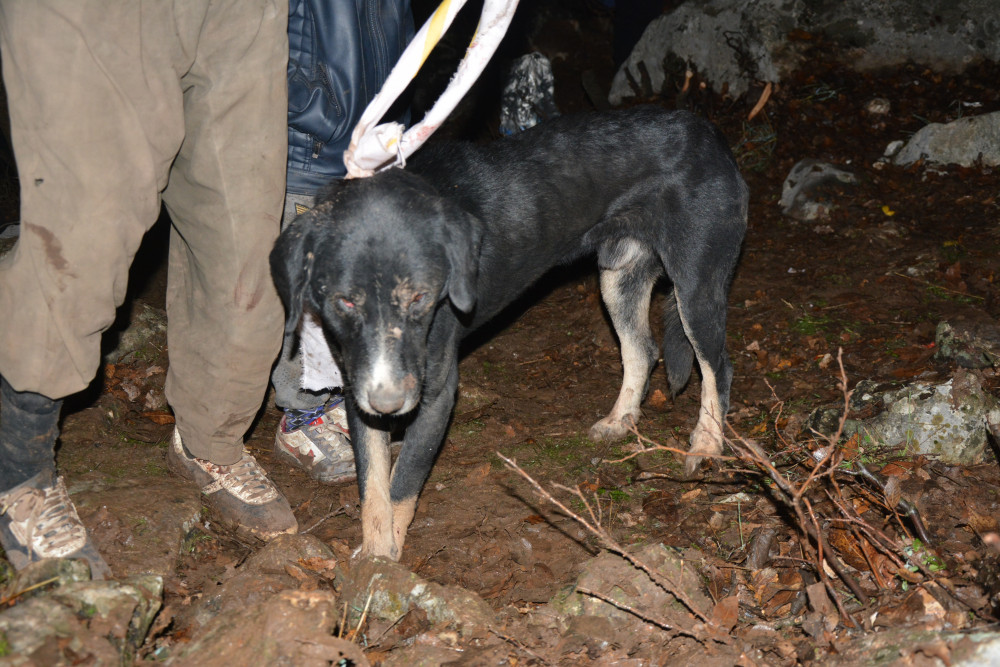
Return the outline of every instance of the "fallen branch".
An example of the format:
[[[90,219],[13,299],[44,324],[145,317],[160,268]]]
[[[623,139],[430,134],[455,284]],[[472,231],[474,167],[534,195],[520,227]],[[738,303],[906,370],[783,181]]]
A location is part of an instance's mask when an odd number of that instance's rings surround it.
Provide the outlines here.
[[[629,605],[616,601],[610,597],[582,587],[577,587],[576,591],[584,595],[590,596],[635,616],[641,620],[645,621],[671,633],[675,633],[676,629],[670,625],[649,616]]]
[[[0,605],[6,605],[28,592],[38,589],[59,580],[59,576],[57,576],[36,583],[23,589],[14,592],[0,599]]]
[[[642,448],[619,459],[612,460],[606,459],[602,460],[603,463],[614,464],[625,462],[643,454],[658,452],[670,452],[684,457],[693,456],[715,460],[724,461],[735,461],[740,460],[736,457],[719,454],[697,453],[692,453],[686,450],[661,444],[654,441],[640,433],[635,425],[631,425],[628,430],[636,437]]]
[[[588,521],[571,510],[545,489],[513,460],[508,458],[497,452],[497,456],[510,468],[527,480],[540,496],[577,522],[598,539],[605,548],[623,558],[633,566],[647,575],[654,583],[681,603],[711,631],[709,636],[697,628],[675,628],[676,632],[690,636],[702,642],[709,640],[722,641],[726,635],[711,618],[698,609],[694,603],[681,587],[668,576],[651,568],[628,552],[609,535],[603,528]],[[570,492],[582,501],[593,518],[593,512],[588,502],[579,489],[573,490],[563,486],[555,485],[560,489]],[[656,623],[661,627],[669,625],[665,623]]]
[[[311,533],[315,529],[328,520],[341,514],[347,513],[343,507],[341,507],[336,510],[332,510],[318,520],[310,526],[304,530],[300,531],[300,533],[305,534]]]

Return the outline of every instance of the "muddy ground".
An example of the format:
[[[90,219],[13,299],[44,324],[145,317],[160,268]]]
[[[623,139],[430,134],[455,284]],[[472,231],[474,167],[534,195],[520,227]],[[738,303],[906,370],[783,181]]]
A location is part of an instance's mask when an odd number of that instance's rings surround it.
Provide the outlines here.
[[[518,305],[466,345],[458,406],[444,447],[420,501],[401,563],[427,581],[463,587],[484,599],[502,621],[496,633],[451,644],[469,664],[580,664],[613,658],[628,664],[663,664],[683,653],[673,632],[644,634],[609,645],[580,646],[530,621],[532,612],[572,584],[603,545],[574,520],[555,510],[497,456],[511,457],[548,489],[554,483],[582,489],[604,530],[621,545],[664,544],[682,554],[696,548],[702,592],[714,603],[737,598],[731,634],[763,664],[802,664],[836,654],[859,635],[888,627],[947,628],[987,627],[993,622],[990,583],[995,552],[980,538],[996,528],[998,468],[992,448],[981,466],[951,467],[908,455],[901,443],[840,444],[887,478],[894,475],[923,520],[941,566],[906,578],[866,541],[834,520],[821,527],[868,597],[863,603],[832,573],[828,596],[842,607],[823,628],[809,627],[804,591],[818,576],[797,515],[782,504],[764,475],[746,462],[722,460],[707,465],[699,482],[680,478],[681,457],[661,451],[614,463],[637,448],[636,441],[596,446],[585,438],[589,427],[606,413],[617,394],[621,368],[617,344],[601,305],[594,265],[587,262],[556,271]],[[729,420],[733,433],[758,441],[791,480],[808,475],[802,453],[823,443],[801,430],[811,410],[843,401],[836,358],[840,349],[850,388],[863,378],[892,383],[947,380],[957,368],[934,358],[937,322],[972,313],[995,319],[1000,312],[998,178],[990,168],[877,165],[885,146],[929,123],[1000,109],[999,67],[981,64],[962,75],[940,75],[916,66],[863,75],[831,63],[831,45],[811,42],[812,66],[779,86],[757,118],[746,120],[759,90],[737,101],[702,90],[696,76],[687,95],[674,88],[646,101],[701,112],[720,125],[736,153],[752,192],[748,235],[730,300],[728,342],[736,371]],[[165,352],[154,339],[138,353],[114,360],[92,392],[70,403],[64,422],[58,461],[105,558],[118,576],[132,574],[170,550],[142,537],[148,517],[132,524],[85,494],[113,487],[162,512],[187,511],[163,462],[171,419],[161,397]],[[263,545],[246,542],[195,506],[183,550],[165,576],[164,607],[139,655],[147,659],[168,655],[191,639],[192,622],[185,611],[227,579]],[[361,537],[355,484],[323,486],[273,460],[271,445],[280,415],[269,398],[247,444],[289,498],[302,528],[332,547],[344,566]],[[532,45],[554,61],[558,102],[567,111],[591,107],[582,79],[608,86],[612,72],[608,15],[591,9],[554,15]],[[798,222],[782,216],[777,203],[785,175],[802,157],[828,161],[854,172],[859,182],[826,192],[832,210],[823,221]],[[696,420],[700,385],[696,374],[682,394],[669,398],[662,368],[655,369],[639,432],[652,442],[683,449]],[[903,544],[913,532],[855,480],[845,477],[836,486],[816,487],[814,515],[836,517],[830,503],[848,500],[867,523]],[[136,266],[133,299],[123,308],[122,327],[146,311],[156,316],[163,303],[162,234],[154,231]],[[355,639],[375,663],[436,630],[425,617],[367,633],[363,627]],[[769,558],[748,561],[756,534],[773,531]],[[929,590],[943,601],[943,615],[932,614],[917,593]],[[484,115],[472,124],[479,137],[493,133],[494,116]],[[994,368],[976,371],[988,391],[1000,389]],[[876,97],[890,101],[888,114],[872,114],[865,108]],[[554,491],[574,511],[586,515],[586,505],[562,491]],[[913,655],[918,664],[940,648]]]

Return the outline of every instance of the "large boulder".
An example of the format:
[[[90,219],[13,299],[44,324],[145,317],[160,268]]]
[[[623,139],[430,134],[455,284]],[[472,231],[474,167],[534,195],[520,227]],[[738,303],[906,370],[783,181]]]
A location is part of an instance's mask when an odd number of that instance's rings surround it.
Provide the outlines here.
[[[805,41],[790,41],[789,34],[802,33],[820,34],[840,47],[846,62],[864,71],[913,61],[939,71],[958,72],[977,60],[1000,60],[1000,4],[992,0],[968,0],[958,3],[945,0],[893,0],[889,14],[885,0],[765,0],[749,3],[738,0],[709,0],[705,2],[690,1],[653,21],[616,75],[608,100],[615,105],[633,96],[658,93],[666,89],[674,75],[684,76],[684,65],[694,68],[718,93],[726,89],[734,96],[743,95],[754,81],[777,82],[802,65]]]
[[[65,580],[57,574],[54,578],[65,582],[51,590],[44,589],[0,613],[0,634],[6,647],[4,664],[62,666],[83,664],[108,667],[132,664],[152,622],[161,605],[162,580],[155,576],[141,576],[122,581],[89,581]],[[60,567],[69,561],[40,561],[36,567],[44,568]]]
[[[1000,111],[976,116],[964,117],[949,123],[931,123],[918,130],[893,158],[895,164],[905,166],[921,160],[941,164],[955,164],[966,167],[980,163],[987,166],[1000,166]]]
[[[844,436],[856,435],[866,443],[878,446],[900,447],[908,454],[914,456],[924,455],[950,465],[969,465],[982,462],[988,441],[988,434],[1000,426],[1000,404],[992,395],[985,391],[977,375],[959,368],[953,378],[941,383],[916,382],[889,388],[867,380],[859,383],[852,393],[848,417],[844,424]],[[842,410],[838,408],[823,408],[814,412],[809,418],[809,428],[824,434],[834,433]]]

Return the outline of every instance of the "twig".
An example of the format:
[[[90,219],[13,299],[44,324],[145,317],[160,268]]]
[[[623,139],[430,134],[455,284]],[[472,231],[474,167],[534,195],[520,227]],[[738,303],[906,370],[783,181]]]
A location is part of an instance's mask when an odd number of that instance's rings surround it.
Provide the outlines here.
[[[837,575],[848,587],[854,595],[863,605],[867,605],[869,599],[857,582],[847,571],[840,562],[839,557],[829,546],[816,518],[811,504],[807,499],[803,499],[812,522],[811,527],[818,545],[819,559],[819,571],[821,579],[841,614],[842,618],[849,621],[856,626],[856,622],[845,611],[839,596],[834,589],[821,564],[825,561]]]
[[[489,628],[489,632],[490,632],[501,639],[511,644],[528,655],[546,665],[551,664],[550,662],[524,645],[523,643],[515,638],[500,632],[493,628]]]
[[[970,294],[950,289],[934,283],[911,276],[897,272],[893,272],[893,275],[917,282],[940,290],[968,298],[984,300],[984,297]]]
[[[647,444],[642,449],[631,453],[622,458],[613,460],[605,459],[601,462],[610,464],[623,463],[643,454],[661,451],[670,452],[684,457],[693,456],[723,461],[734,461],[739,460],[738,457],[728,456],[720,454],[694,453],[681,449],[660,444],[653,441],[640,433],[635,425],[629,427],[629,431],[637,437],[638,442]]]
[[[362,614],[354,631],[350,639],[352,643],[357,641],[362,627],[366,619],[370,604],[374,593],[374,589],[371,589],[365,604]]]
[[[657,626],[664,630],[674,633],[679,632],[676,628],[664,622],[658,620],[624,603],[616,601],[609,597],[592,590],[581,587],[576,587],[577,592],[595,598],[633,615],[646,622]]]
[[[348,609],[348,604],[345,600],[343,607],[343,613],[340,625],[338,631],[338,638],[342,639],[344,635],[344,630],[346,626],[347,617]]]
[[[772,82],[767,82],[759,99],[748,115],[747,120],[749,121],[756,117],[765,106],[771,95],[773,88]]]
[[[766,455],[756,442],[738,436],[735,440],[730,440],[730,445],[739,450],[741,446],[747,451],[746,460],[763,469],[774,482],[780,492],[777,497],[795,512],[800,530],[817,545],[817,556],[816,567],[822,570],[822,551],[832,552],[821,531],[808,520],[803,512],[801,496],[797,495],[798,489],[776,470]],[[857,583],[840,564],[838,560],[832,556],[826,560],[835,572],[861,601],[867,603],[868,598]]]
[[[308,534],[326,521],[347,511],[342,507],[337,509],[329,512],[313,524],[306,529],[299,532],[303,534]]]
[[[4,605],[8,604],[19,597],[31,591],[55,582],[59,580],[59,576],[56,576],[39,582],[6,596],[2,599],[0,599],[0,605]]]
[[[717,628],[716,624],[708,616],[701,612],[687,594],[667,575],[654,570],[636,558],[611,538],[609,534],[601,528],[593,525],[568,508],[545,489],[512,460],[497,452],[497,456],[510,468],[525,478],[542,497],[596,536],[607,549],[619,555],[632,565],[646,574],[653,582],[680,602],[695,616],[711,628]],[[709,638],[691,628],[684,633],[703,641]],[[588,503],[578,489],[574,494],[586,504]]]

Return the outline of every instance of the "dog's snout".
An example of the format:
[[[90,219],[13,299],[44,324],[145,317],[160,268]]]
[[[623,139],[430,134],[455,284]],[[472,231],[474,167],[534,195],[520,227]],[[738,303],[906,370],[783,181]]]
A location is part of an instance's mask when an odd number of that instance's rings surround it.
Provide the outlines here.
[[[419,397],[416,393],[417,385],[416,379],[412,374],[408,374],[399,382],[379,383],[367,391],[367,401],[372,410],[378,413],[386,415],[402,414],[414,408]]]
[[[368,401],[373,410],[379,413],[389,415],[398,413],[403,407],[405,403],[405,393],[393,387],[379,387],[369,393]]]

